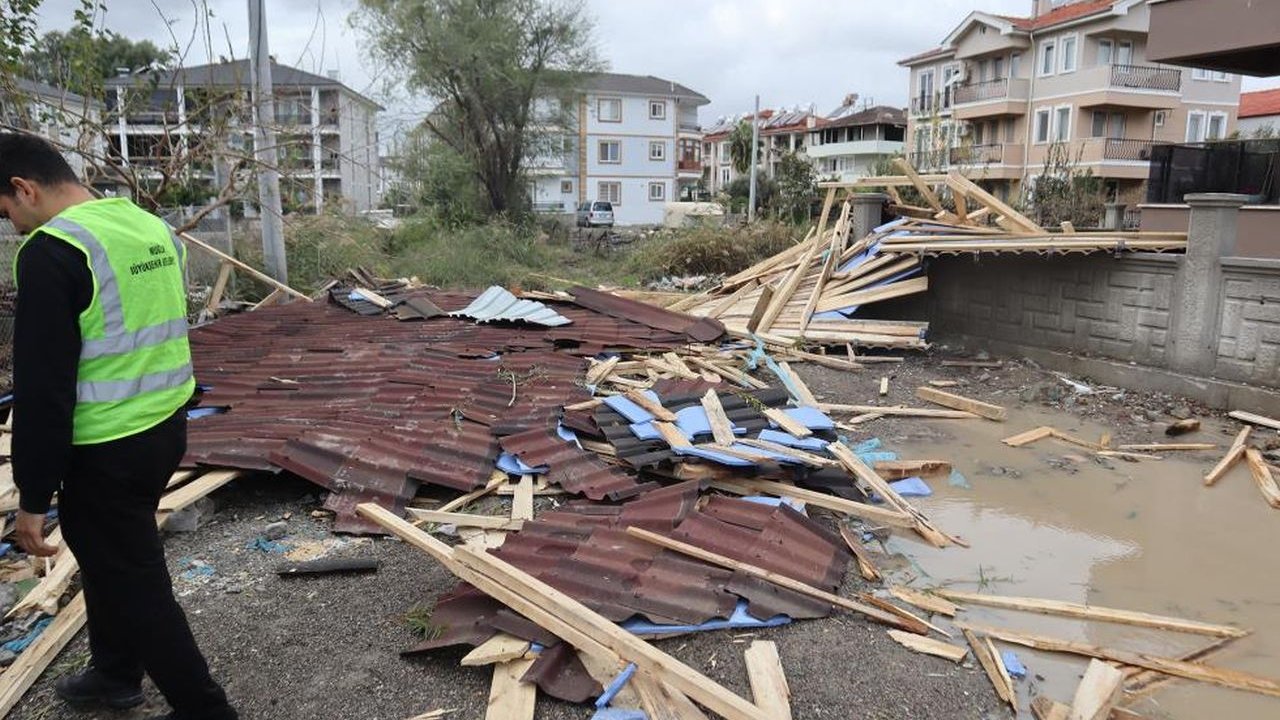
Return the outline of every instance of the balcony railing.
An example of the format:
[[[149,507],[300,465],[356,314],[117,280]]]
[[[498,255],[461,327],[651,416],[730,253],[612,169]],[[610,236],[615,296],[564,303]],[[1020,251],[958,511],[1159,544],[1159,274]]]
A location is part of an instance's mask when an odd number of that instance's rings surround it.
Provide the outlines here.
[[[988,144],[954,148],[950,149],[950,164],[958,165],[997,164],[1003,162],[1005,145],[1001,144]]]
[[[701,172],[702,168],[701,160],[689,158],[680,158],[677,163],[677,169],[682,172]]]
[[[1162,68],[1153,66],[1131,65],[1112,65],[1110,72],[1110,83],[1112,87],[1176,92],[1180,90],[1182,72],[1178,69]]]
[[[951,152],[947,149],[926,151],[909,153],[908,159],[914,167],[920,170],[930,170],[943,169],[947,165],[949,158]]]
[[[958,86],[955,90],[955,104],[973,103],[1007,98],[1009,94],[1009,82],[1007,77],[993,80]]]
[[[699,129],[699,125],[695,122],[678,122],[678,129],[682,132],[697,132]]]
[[[1144,140],[1116,139],[1106,139],[1103,151],[1103,158],[1108,160],[1131,161],[1149,161],[1151,157],[1152,142]]]
[[[949,87],[940,92],[935,92],[932,96],[926,95],[917,95],[911,99],[911,111],[918,115],[929,114],[937,110],[950,110],[953,99],[953,89]]]

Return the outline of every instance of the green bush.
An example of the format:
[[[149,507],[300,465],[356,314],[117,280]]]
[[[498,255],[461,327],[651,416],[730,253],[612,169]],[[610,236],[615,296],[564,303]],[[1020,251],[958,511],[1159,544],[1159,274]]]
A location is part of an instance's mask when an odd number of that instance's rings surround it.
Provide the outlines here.
[[[752,225],[732,228],[703,226],[664,232],[636,249],[628,261],[632,273],[645,281],[668,276],[736,273],[795,244],[802,234],[797,226],[775,221],[762,221]]]

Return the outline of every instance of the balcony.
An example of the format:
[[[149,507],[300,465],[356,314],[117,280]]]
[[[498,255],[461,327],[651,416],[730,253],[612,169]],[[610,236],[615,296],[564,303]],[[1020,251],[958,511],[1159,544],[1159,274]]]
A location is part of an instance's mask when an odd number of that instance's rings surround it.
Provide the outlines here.
[[[851,156],[866,155],[870,156],[893,155],[903,151],[903,141],[897,141],[874,139],[826,143],[817,143],[809,145],[805,151],[809,158],[817,160],[823,158],[838,156]]]
[[[1150,161],[1153,143],[1145,140],[1115,139],[1107,138],[1103,147],[1102,156],[1104,160],[1133,161],[1146,162]]]
[[[910,153],[908,157],[909,162],[919,171],[945,170],[948,164],[950,151],[949,149],[934,150]]]
[[[1026,103],[1029,92],[1029,81],[1025,79],[1012,78],[1002,78],[993,80],[957,86],[954,93],[954,112],[957,119],[971,119],[1004,115],[1020,115],[1026,113]]]
[[[1020,177],[1023,168],[1025,155],[1023,146],[1019,144],[983,144],[958,147],[950,149],[948,160],[952,167],[976,172],[978,176],[988,179],[1015,179]]]
[[[1180,93],[1182,73],[1181,69],[1139,65],[1103,65],[1080,70],[1083,87],[1096,89],[1085,91],[1077,104],[1083,108],[1100,106],[1129,107],[1152,109],[1167,109],[1176,107],[1181,101]]]
[[[911,111],[913,115],[928,115],[936,112],[941,113],[950,112],[953,100],[953,88],[949,87],[940,92],[936,92],[932,95],[922,94],[916,96],[911,99]]]
[[[681,158],[676,162],[678,174],[687,174],[692,173],[700,176],[703,169],[702,160],[694,158]]]
[[[1004,150],[1005,146],[1001,144],[992,144],[988,145],[976,145],[964,147],[951,148],[948,161],[953,165],[994,164],[1003,163]]]

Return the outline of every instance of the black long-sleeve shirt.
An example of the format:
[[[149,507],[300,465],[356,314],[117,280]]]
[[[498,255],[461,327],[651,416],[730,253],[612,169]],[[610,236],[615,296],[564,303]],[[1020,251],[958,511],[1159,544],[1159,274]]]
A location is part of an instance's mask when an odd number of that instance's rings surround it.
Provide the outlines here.
[[[90,304],[93,290],[92,277],[82,252],[56,237],[41,233],[29,239],[20,252],[17,267],[18,289],[13,341],[14,401],[12,452],[14,479],[20,493],[20,509],[33,513],[47,512],[70,467],[79,355],[81,348],[79,316]]]

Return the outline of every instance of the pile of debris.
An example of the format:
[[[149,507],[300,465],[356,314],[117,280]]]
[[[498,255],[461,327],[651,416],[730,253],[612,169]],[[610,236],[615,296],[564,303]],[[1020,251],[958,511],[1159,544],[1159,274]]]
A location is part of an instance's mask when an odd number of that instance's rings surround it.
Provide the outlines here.
[[[1068,222],[1057,232],[1047,231],[958,172],[921,176],[904,160],[897,161],[902,176],[872,177],[849,183],[824,183],[827,193],[818,225],[798,244],[724,280],[718,287],[671,304],[671,309],[723,321],[731,334],[756,337],[784,347],[800,342],[810,345],[918,349],[924,348],[928,322],[892,321],[857,318],[864,306],[928,291],[925,257],[938,255],[1023,253],[1054,254],[1136,251],[1171,251],[1185,249],[1186,233],[1124,232],[1078,232]],[[885,188],[892,200],[887,209],[898,218],[860,237],[853,236],[851,193],[870,188]],[[897,187],[913,187],[928,207],[905,204]],[[836,204],[842,190],[847,195],[837,211]]]

